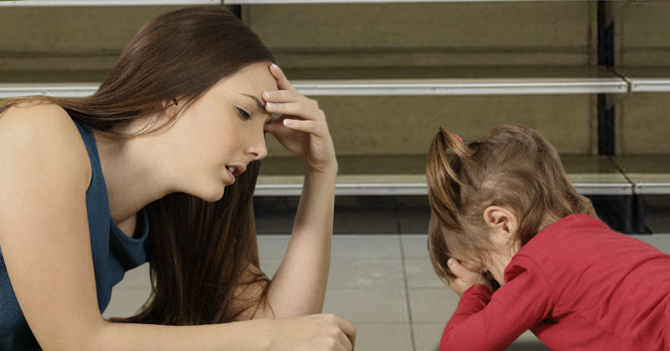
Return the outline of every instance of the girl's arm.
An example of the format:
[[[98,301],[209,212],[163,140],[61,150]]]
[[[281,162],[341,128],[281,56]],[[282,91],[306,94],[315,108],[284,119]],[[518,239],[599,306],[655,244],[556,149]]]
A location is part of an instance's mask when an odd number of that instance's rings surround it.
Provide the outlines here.
[[[57,106],[41,105],[17,112],[12,108],[0,117],[0,227],[0,246],[13,288],[24,315],[33,333],[44,350],[271,350],[351,350],[354,328],[351,324],[334,316],[320,315],[281,320],[264,320],[239,322],[216,325],[184,327],[111,323],[103,319],[98,308],[93,264],[91,255],[85,195],[91,178],[90,162],[79,133],[68,115]]]
[[[454,290],[463,296],[454,314],[447,324],[442,336],[440,344],[440,351],[447,350],[503,350],[516,340],[522,333],[534,327],[549,316],[553,307],[549,287],[541,274],[540,268],[530,259],[516,256],[506,271],[506,275],[514,277],[493,293],[487,286],[479,284],[469,284],[463,293],[461,282],[451,282]],[[458,269],[453,272],[458,276]]]
[[[337,166],[333,144],[328,129],[324,113],[319,109],[316,101],[306,98],[293,88],[281,70],[273,65],[270,70],[277,80],[279,89],[263,97],[267,103],[265,108],[270,112],[281,113],[282,117],[267,127],[268,131],[274,135],[287,149],[300,157],[305,165],[305,174],[304,185],[292,233],[285,257],[268,288],[268,301],[277,317],[290,317],[322,312],[330,264],[334,203],[334,191]],[[269,312],[265,308],[263,315],[267,316]]]

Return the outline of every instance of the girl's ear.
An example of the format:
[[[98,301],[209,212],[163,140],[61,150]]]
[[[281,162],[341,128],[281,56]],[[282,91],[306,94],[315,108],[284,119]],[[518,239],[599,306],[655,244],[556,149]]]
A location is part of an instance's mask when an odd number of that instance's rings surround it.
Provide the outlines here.
[[[518,220],[515,214],[507,208],[498,206],[490,206],[485,209],[483,216],[484,220],[488,227],[492,229],[494,234],[501,234],[509,239],[513,238],[518,228]]]

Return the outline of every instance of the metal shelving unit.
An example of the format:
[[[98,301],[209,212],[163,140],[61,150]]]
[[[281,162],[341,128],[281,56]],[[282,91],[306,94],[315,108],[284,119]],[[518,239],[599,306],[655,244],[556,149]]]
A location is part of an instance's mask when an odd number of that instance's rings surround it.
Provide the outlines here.
[[[631,93],[665,93],[670,92],[670,68],[665,67],[663,68],[617,68],[617,72],[629,83]]]
[[[532,70],[516,67],[474,68],[454,70],[449,68],[399,69],[370,69],[290,70],[286,71],[297,90],[308,96],[367,96],[390,95],[410,96],[415,95],[522,95],[553,94],[622,94],[628,91],[628,82],[610,71],[580,67],[543,67]],[[0,98],[30,95],[42,95],[75,98],[85,97],[94,93],[101,84],[96,82],[50,83],[31,83],[11,81],[11,77],[0,77]],[[51,79],[57,80],[60,72],[52,72]],[[64,73],[61,81],[68,81]],[[324,77],[319,80],[312,77]]]
[[[98,83],[11,83],[0,83],[0,99],[4,99],[17,96],[31,96],[35,95],[50,96],[65,98],[81,98],[89,96],[96,92],[100,84]]]
[[[598,65],[594,67],[555,66],[549,67],[471,67],[467,68],[439,67],[424,68],[404,67],[389,69],[374,68],[358,69],[288,69],[287,74],[300,92],[309,96],[412,96],[445,95],[461,96],[565,94],[596,95],[598,103],[598,128],[599,156],[563,160],[567,172],[579,192],[585,195],[628,196],[635,198],[635,194],[670,194],[670,181],[663,176],[654,175],[647,177],[643,171],[640,177],[627,175],[631,168],[620,166],[615,151],[615,139],[616,97],[628,94],[670,92],[670,69],[617,69],[614,60],[614,46],[613,13],[610,1],[598,0],[25,0],[21,1],[0,1],[0,7],[111,6],[186,6],[207,5],[224,6],[240,17],[244,6],[319,4],[369,4],[497,2],[520,2],[597,1],[598,25]],[[423,195],[427,194],[425,174],[398,170],[388,173],[362,174],[355,165],[359,162],[343,157],[340,161],[341,169],[336,188],[336,195]],[[18,80],[0,76],[0,99],[15,96],[43,95],[73,98],[81,98],[94,94],[104,76],[94,74],[87,78],[70,79],[64,73],[61,80],[58,72],[52,72],[46,81],[33,76]],[[298,196],[302,188],[302,175],[278,167],[273,171],[273,159],[264,161],[264,171],[258,182],[255,196]],[[425,164],[416,161],[416,170],[425,171]],[[396,165],[402,157],[392,157],[387,161]],[[378,162],[372,155],[364,161],[368,164]],[[591,170],[587,164],[601,165]]]
[[[617,158],[617,162],[626,175],[634,185],[634,193],[637,195],[670,195],[670,158],[666,155],[635,155],[633,156],[621,156]],[[647,94],[654,93],[661,94],[670,93],[670,67],[641,67],[639,68],[617,68],[617,73],[627,81],[630,94]]]
[[[325,95],[353,96],[360,95],[520,95],[554,94],[619,94],[627,92],[627,83],[617,75],[607,70],[591,69],[587,67],[536,67],[532,68],[518,67],[473,67],[456,69],[448,67],[432,67],[426,68],[358,69],[331,69],[286,71],[296,82],[296,86],[303,94],[316,96]]]
[[[427,183],[425,171],[425,156],[386,155],[382,156],[338,156],[339,172],[336,187],[336,195],[368,195],[383,196],[406,195],[427,195]],[[566,172],[576,188],[583,195],[632,196],[633,186],[610,158],[606,156],[590,155],[567,155],[560,155]],[[302,190],[303,176],[303,168],[300,160],[294,157],[278,157],[265,159],[262,166],[262,175],[258,181],[255,196],[299,196]]]
[[[351,182],[346,175],[338,178],[335,190],[335,196],[424,196],[428,194],[426,181],[413,183],[406,180],[395,182],[381,182],[377,179],[369,183]],[[291,183],[283,184],[270,177],[259,177],[259,183],[256,187],[254,195],[259,197],[286,196],[299,196],[302,192],[302,177],[295,177]],[[633,185],[626,182],[617,183],[573,182],[574,186],[581,195],[588,196],[633,196]],[[659,184],[653,183],[639,185],[637,190],[644,189],[643,193],[664,194],[670,194],[670,183]],[[265,180],[268,184],[263,184],[261,180]]]
[[[539,1],[544,2],[555,1],[557,0],[225,0],[225,5],[258,5],[281,4],[349,4],[378,3],[441,3],[448,2],[452,3],[461,2],[535,2]],[[593,1],[591,0],[562,0],[565,1]]]
[[[195,5],[254,5],[287,4],[352,4],[377,3],[381,4],[388,3],[425,3],[466,2],[548,2],[558,0],[136,0],[138,1],[130,0],[20,0],[16,1],[0,1],[0,6],[150,6]],[[564,1],[594,1],[592,0],[561,0]]]
[[[219,5],[223,4],[221,0],[22,0],[20,1],[0,1],[0,7],[4,6],[11,7],[48,7],[71,6],[174,6]]]

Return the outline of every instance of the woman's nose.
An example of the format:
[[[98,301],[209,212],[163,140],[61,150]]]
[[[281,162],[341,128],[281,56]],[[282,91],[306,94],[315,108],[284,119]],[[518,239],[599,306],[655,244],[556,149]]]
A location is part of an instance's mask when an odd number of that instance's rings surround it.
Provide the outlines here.
[[[264,137],[261,137],[260,140],[257,140],[252,143],[248,148],[247,152],[253,155],[254,160],[260,160],[266,157],[267,155],[267,149],[265,139]]]

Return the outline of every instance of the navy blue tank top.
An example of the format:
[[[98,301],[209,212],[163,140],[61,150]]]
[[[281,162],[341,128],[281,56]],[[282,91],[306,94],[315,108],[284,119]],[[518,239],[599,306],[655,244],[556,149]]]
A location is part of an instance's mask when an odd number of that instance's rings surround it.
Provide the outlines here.
[[[106,185],[102,173],[99,156],[93,133],[89,128],[75,121],[77,127],[83,139],[90,159],[92,170],[91,182],[86,194],[86,198],[92,255],[95,273],[98,303],[101,314],[105,310],[111,298],[112,287],[122,280],[126,271],[139,266],[147,261],[147,255],[145,245],[149,230],[147,213],[145,209],[138,214],[136,230],[132,238],[125,234],[111,219]],[[7,270],[0,247],[0,351],[11,350],[22,350],[32,351],[41,349],[29,327],[18,303],[9,279]]]

